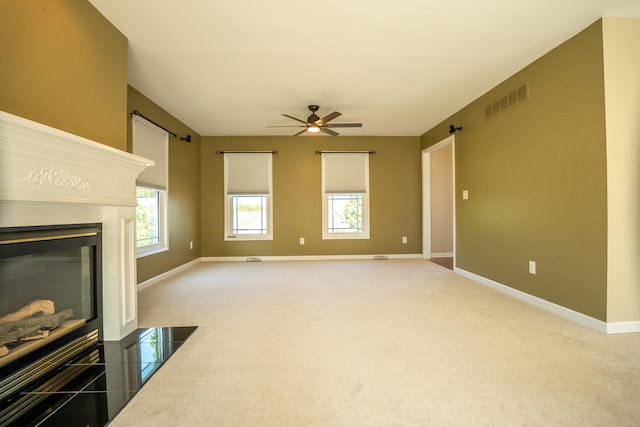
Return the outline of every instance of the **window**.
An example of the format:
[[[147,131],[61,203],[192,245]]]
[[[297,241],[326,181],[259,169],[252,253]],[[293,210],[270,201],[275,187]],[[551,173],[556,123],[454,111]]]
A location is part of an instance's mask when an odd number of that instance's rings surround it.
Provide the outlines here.
[[[322,153],[323,233],[323,239],[370,239],[369,224],[368,153],[336,153]]]
[[[225,240],[273,240],[272,225],[272,152],[260,153],[225,153],[224,163],[225,181]]]
[[[231,234],[255,234],[264,235],[268,233],[267,218],[267,201],[268,197],[264,195],[230,195],[231,205]]]
[[[327,225],[329,233],[363,233],[363,194],[327,194],[327,207],[328,221]]]
[[[164,191],[141,187],[136,187],[136,196],[138,204],[136,211],[136,247],[144,247],[153,245],[157,245],[161,243],[161,225],[163,222],[163,216],[165,201],[164,202],[165,195]]]
[[[138,177],[136,185],[136,196],[138,203],[136,211],[136,250],[138,257],[144,256],[168,250],[167,224],[168,170],[168,136],[167,132],[137,115],[132,115],[132,137],[133,153],[154,161],[155,165],[148,167]]]

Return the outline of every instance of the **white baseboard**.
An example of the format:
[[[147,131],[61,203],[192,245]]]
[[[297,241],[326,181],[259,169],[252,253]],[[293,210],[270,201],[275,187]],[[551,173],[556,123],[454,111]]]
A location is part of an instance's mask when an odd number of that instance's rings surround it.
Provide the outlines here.
[[[621,322],[609,322],[605,325],[607,325],[607,334],[635,333],[640,332],[640,321],[623,321]]]
[[[640,321],[622,322],[605,322],[559,305],[488,279],[462,269],[455,267],[454,271],[459,274],[504,293],[556,314],[564,318],[607,334],[612,334],[640,332]]]
[[[431,253],[431,258],[451,258],[455,255],[452,253]]]
[[[143,289],[151,286],[178,273],[191,267],[201,262],[201,258],[199,258],[194,260],[161,274],[138,284],[137,289],[139,291]]]
[[[380,257],[390,259],[422,259],[422,254],[382,254],[380,255],[318,255],[286,256],[249,256],[236,257],[205,257],[201,258],[202,261],[225,262],[246,262],[249,258],[261,261],[301,261],[334,260],[371,260],[375,257]]]

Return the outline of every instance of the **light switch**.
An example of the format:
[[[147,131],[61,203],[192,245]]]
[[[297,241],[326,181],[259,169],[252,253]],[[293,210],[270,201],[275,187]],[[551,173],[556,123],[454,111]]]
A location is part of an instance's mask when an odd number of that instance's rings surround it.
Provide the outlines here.
[[[468,190],[463,190],[462,192],[462,196],[463,200],[468,200],[469,198],[469,194]]]

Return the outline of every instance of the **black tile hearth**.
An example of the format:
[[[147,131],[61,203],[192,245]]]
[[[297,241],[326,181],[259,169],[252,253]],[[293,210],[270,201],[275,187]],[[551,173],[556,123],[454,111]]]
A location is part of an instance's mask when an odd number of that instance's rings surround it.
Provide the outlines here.
[[[109,423],[143,386],[150,377],[167,361],[198,327],[159,327],[140,329],[118,342],[102,342],[61,366],[48,375],[14,396],[0,403],[0,426],[79,427],[102,427]]]

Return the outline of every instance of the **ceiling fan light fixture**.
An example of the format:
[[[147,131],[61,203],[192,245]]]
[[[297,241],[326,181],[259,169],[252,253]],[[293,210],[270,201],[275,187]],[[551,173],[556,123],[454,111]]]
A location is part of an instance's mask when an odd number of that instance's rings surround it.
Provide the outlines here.
[[[316,125],[310,125],[312,126],[308,126],[307,130],[310,132],[315,133],[319,132],[320,130],[320,128]]]

